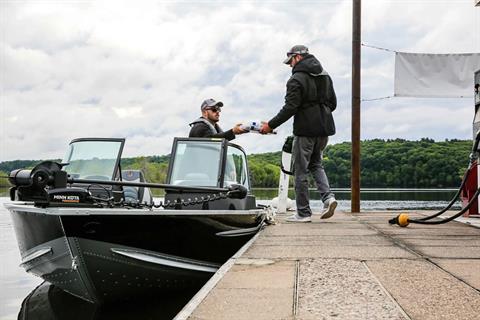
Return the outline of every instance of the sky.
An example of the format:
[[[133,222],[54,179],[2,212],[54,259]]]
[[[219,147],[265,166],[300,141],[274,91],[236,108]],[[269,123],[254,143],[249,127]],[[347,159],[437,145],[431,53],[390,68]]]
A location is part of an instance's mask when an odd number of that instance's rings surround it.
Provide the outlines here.
[[[188,136],[190,122],[200,116],[200,104],[206,97],[224,101],[220,124],[225,131],[235,124],[271,119],[283,105],[286,83],[292,70],[282,63],[289,48],[296,44],[306,44],[333,78],[339,105],[334,114],[338,132],[329,143],[351,141],[351,1],[267,1],[0,1],[0,160],[62,158],[69,142],[78,137],[126,137],[125,157],[169,154],[174,136]],[[463,53],[480,52],[480,7],[474,7],[473,0],[363,0],[362,5],[362,43],[404,52],[438,53]],[[396,138],[415,140],[425,137],[436,139],[471,139],[474,107],[473,98],[428,99],[424,98],[393,98],[361,102],[361,139]],[[394,53],[362,47],[362,100],[393,96]],[[243,146],[248,154],[281,150],[284,138],[292,132],[292,120],[278,128],[278,134],[264,136],[253,133],[238,135],[234,142]]]

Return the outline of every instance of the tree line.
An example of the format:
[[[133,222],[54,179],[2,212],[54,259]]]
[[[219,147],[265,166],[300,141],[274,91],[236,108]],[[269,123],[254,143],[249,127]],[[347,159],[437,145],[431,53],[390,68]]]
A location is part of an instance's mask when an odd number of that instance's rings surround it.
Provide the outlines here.
[[[472,144],[472,140],[460,140],[454,139],[437,142],[431,139],[425,138],[418,141],[412,141],[401,139],[391,139],[387,140],[379,139],[361,141],[361,187],[418,188],[439,188],[458,187],[467,166]],[[351,142],[343,142],[328,146],[324,153],[323,163],[332,187],[348,188],[350,184],[351,168]],[[254,154],[248,156],[252,185],[258,188],[274,188],[278,186],[280,172],[279,167],[281,156],[281,151],[268,153]],[[122,159],[121,165],[122,169],[138,169],[143,171],[148,182],[165,183],[168,170],[169,155],[139,157]],[[0,177],[7,176],[10,171],[19,168],[33,168],[40,160],[17,160],[0,162]],[[0,185],[8,185],[5,178],[0,178]],[[315,182],[310,181],[312,188]]]
[[[473,142],[469,140],[459,140],[455,139],[439,142],[426,138],[416,141],[410,141],[402,139],[385,140],[381,139],[368,140],[361,143],[361,187],[368,187],[428,188],[439,188],[458,187],[467,167]],[[331,183],[332,187],[348,187],[350,183],[350,166],[351,143],[344,142],[326,148],[324,165]]]

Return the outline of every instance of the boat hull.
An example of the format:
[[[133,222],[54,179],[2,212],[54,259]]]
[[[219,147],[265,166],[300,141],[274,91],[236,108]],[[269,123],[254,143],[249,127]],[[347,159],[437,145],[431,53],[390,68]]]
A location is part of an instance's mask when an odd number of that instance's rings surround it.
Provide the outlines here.
[[[116,301],[149,294],[169,293],[200,287],[227,260],[247,242],[262,226],[264,217],[262,210],[226,211],[192,211],[129,209],[39,208],[29,205],[20,205],[8,204],[7,208],[11,213],[24,268],[30,272],[74,295],[88,301],[98,303],[110,300]]]

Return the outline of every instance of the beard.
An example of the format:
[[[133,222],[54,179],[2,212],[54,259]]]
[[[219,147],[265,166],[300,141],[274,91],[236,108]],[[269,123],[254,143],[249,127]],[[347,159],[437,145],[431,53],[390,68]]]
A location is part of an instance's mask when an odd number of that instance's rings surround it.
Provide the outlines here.
[[[219,121],[219,116],[212,115],[208,115],[207,117],[210,121],[215,123]]]

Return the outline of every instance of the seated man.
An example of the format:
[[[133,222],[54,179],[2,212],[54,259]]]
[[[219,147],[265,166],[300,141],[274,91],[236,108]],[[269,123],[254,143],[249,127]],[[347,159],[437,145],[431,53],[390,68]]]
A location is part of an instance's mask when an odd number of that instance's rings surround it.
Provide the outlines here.
[[[223,107],[223,103],[219,100],[218,102],[213,99],[206,99],[201,105],[201,110],[202,116],[196,120],[189,124],[191,128],[189,135],[189,137],[203,137],[224,138],[228,140],[233,140],[237,134],[242,134],[248,132],[248,131],[241,128],[241,124],[237,124],[231,129],[225,132],[219,127],[218,123],[221,111],[221,107]]]

